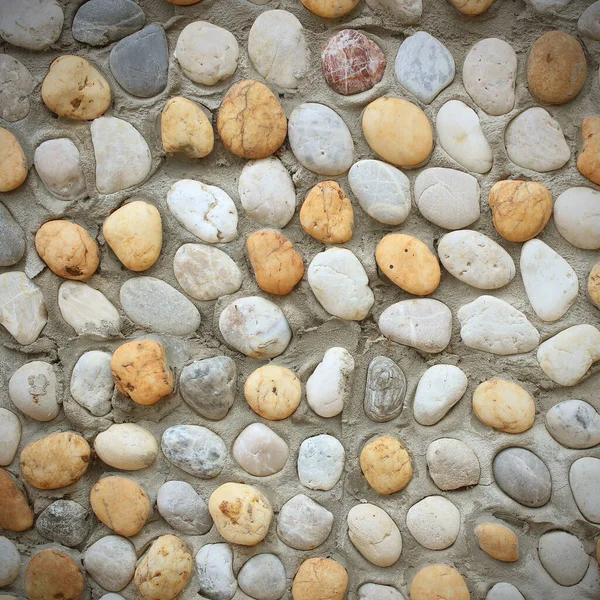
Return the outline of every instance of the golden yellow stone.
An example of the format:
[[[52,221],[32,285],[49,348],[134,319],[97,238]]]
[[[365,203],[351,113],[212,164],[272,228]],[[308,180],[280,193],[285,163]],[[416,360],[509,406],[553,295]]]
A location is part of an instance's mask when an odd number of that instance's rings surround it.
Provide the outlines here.
[[[293,580],[292,593],[293,600],[344,600],[348,585],[348,575],[346,569],[335,560],[324,558],[311,558],[304,561],[300,566]]]
[[[410,587],[410,600],[470,600],[470,594],[467,586],[461,574],[454,568],[445,564],[437,564],[421,569],[414,577]]]
[[[80,568],[75,561],[66,554],[56,549],[46,549],[36,554],[27,565],[24,578],[25,587],[29,600],[51,600],[55,599],[66,600],[79,600],[83,593],[85,585],[84,578]]]
[[[475,16],[483,13],[493,4],[494,0],[451,0],[453,5],[462,13],[471,16]]]
[[[600,185],[600,117],[588,117],[583,120],[582,127],[583,148],[577,162],[578,171],[595,184]]]
[[[17,188],[24,182],[27,177],[28,171],[28,166],[26,158],[22,148],[16,137],[10,132],[0,126],[0,192],[8,192]]]
[[[274,365],[266,365],[255,370],[247,379],[244,386],[244,394],[251,409],[263,418],[276,421],[285,419],[295,412],[301,401],[301,382],[293,372],[286,368]]]
[[[410,457],[407,451],[397,439],[389,436],[382,436],[367,443],[363,448],[360,455],[360,467],[370,486],[380,494],[388,495],[400,491],[406,487],[412,478],[413,471]]]
[[[490,523],[482,523],[475,528],[475,532],[480,548],[494,559],[504,562],[516,562],[519,558],[518,539],[514,532],[502,525]]]

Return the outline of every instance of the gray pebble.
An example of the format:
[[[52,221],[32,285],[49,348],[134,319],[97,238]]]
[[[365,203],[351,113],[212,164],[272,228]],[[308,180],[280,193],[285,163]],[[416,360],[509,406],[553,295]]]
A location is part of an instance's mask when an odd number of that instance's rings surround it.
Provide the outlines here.
[[[480,465],[476,454],[469,446],[460,440],[449,438],[441,438],[430,443],[427,449],[426,458],[430,475],[437,487],[444,491],[453,490],[478,484],[480,477]]]
[[[564,531],[551,531],[541,536],[538,546],[538,554],[543,567],[556,582],[563,586],[574,586],[582,580],[588,568],[590,560],[580,540],[575,536]]]
[[[197,493],[191,485],[183,481],[168,481],[159,488],[157,496],[157,509],[170,526],[184,534],[193,535],[202,535],[208,532],[212,526],[213,522],[206,503]]]
[[[525,600],[525,599],[518,589],[512,584],[504,582],[501,582],[494,585],[488,592],[486,596],[486,600]]]
[[[578,29],[580,34],[585,37],[595,40],[600,40],[600,0],[590,5],[586,9],[581,15],[578,21]]]
[[[40,515],[36,522],[36,529],[40,535],[53,541],[69,547],[77,546],[84,541],[87,536],[89,529],[89,524],[86,519],[88,515],[88,511],[79,504],[73,501],[67,500],[57,500],[46,508]]]
[[[224,356],[218,356],[213,358],[193,362],[182,370],[179,383],[179,387],[182,397],[189,406],[202,417],[213,420],[220,420],[226,416],[234,401],[237,379],[237,371],[235,363],[231,358]]]
[[[364,411],[369,418],[376,422],[386,422],[392,420],[402,412],[407,386],[406,378],[401,368],[392,360],[383,356],[378,356],[371,361],[368,368],[364,402]]]
[[[64,21],[64,13],[59,3],[55,0],[3,0],[0,4],[0,34],[5,41],[15,46],[35,51],[43,50],[58,40],[61,34]]]
[[[0,266],[4,267],[13,265],[20,261],[25,252],[25,236],[23,230],[6,207],[0,202]]]
[[[249,559],[240,570],[238,574],[238,583],[243,592],[256,600],[278,600],[282,597],[286,590],[286,571],[280,559],[275,554],[259,554]]]
[[[168,72],[169,62],[167,38],[163,28],[156,24],[152,24],[144,29],[118,42],[111,51],[109,64],[112,73],[116,80],[126,91],[135,96],[145,98],[154,96],[162,92],[166,87],[168,79]]]
[[[600,444],[600,416],[592,405],[580,400],[569,400],[558,403],[546,413],[546,427],[554,439],[567,448],[580,449],[586,449]]]
[[[121,39],[141,29],[145,22],[145,16],[143,11],[136,3],[129,0],[88,0],[77,12],[73,21],[72,32],[74,38],[79,41],[94,46],[104,46]]]
[[[333,514],[312,499],[303,494],[299,494],[287,501],[281,508],[278,516],[277,527],[277,534],[282,541],[290,547],[299,550],[311,550],[322,544],[330,534],[333,523]]]
[[[13,583],[18,577],[21,564],[21,558],[18,550],[15,544],[6,537],[0,536],[0,588],[7,586]],[[8,598],[8,596],[2,596],[0,593],[0,598]]]
[[[86,409],[94,416],[103,416],[109,413],[112,408],[111,400],[114,388],[114,382],[110,366],[112,354],[94,350],[83,353],[75,365],[71,376],[70,389],[71,395],[76,402]]]
[[[577,506],[585,518],[592,523],[600,524],[600,459],[592,457],[584,457],[575,461],[571,466],[569,473],[569,482]]]
[[[32,76],[28,70],[23,64],[13,57],[5,54],[0,54],[0,117],[6,121],[10,122],[14,122],[24,118],[29,114],[30,108],[29,97],[34,89],[34,81]]]
[[[84,564],[86,572],[105,590],[113,592],[119,591],[126,587],[134,575],[137,558],[134,546],[128,539],[115,535],[108,535],[98,540],[87,549],[84,555]]]
[[[230,546],[224,543],[217,544],[208,544],[202,547],[196,555],[195,560],[200,588],[198,593],[212,600],[230,600],[236,592],[237,588],[237,583],[233,571],[233,553]]]
[[[300,447],[297,466],[300,483],[304,486],[314,490],[329,490],[333,488],[340,478],[344,468],[345,452],[343,445],[333,436],[325,434],[309,438],[303,441]]]
[[[405,600],[404,596],[395,588],[391,586],[369,583],[365,583],[358,590],[358,600]]]
[[[552,491],[552,482],[549,470],[539,457],[525,448],[513,447],[501,451],[495,458],[493,462],[493,472],[496,483],[502,491],[514,500],[528,507],[542,507],[549,501]]]

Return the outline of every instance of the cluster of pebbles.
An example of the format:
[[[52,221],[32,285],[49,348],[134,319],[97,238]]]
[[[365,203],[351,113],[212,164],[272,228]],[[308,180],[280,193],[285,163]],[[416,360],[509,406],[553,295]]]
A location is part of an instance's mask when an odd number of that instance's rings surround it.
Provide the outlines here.
[[[600,41],[600,1],[578,12],[577,37],[561,30],[540,31],[525,58],[500,38],[484,38],[468,48],[462,67],[463,91],[428,109],[456,78],[455,57],[440,39],[412,25],[427,26],[420,0],[366,0],[365,13],[390,17],[407,29],[391,67],[377,37],[361,30],[359,0],[304,0],[294,14],[255,0],[245,50],[232,32],[209,21],[199,0],[88,0],[66,14],[57,0],[0,2],[0,32],[7,52],[0,61],[0,191],[8,206],[0,205],[0,325],[10,365],[0,409],[0,517],[0,586],[9,590],[0,597],[170,600],[177,597],[319,600],[428,600],[592,598],[598,593],[600,502],[600,415],[578,392],[598,373],[600,284],[600,119],[591,109],[580,119],[582,146],[571,168],[573,144],[552,111],[598,90],[594,42]],[[320,70],[331,94],[330,106],[297,92],[312,73],[309,34],[298,17],[307,13],[335,31],[321,46]],[[32,151],[19,125],[35,110],[87,128],[88,148],[78,135],[49,136]],[[33,163],[48,216],[34,226],[12,215],[16,195],[31,184]],[[452,0],[452,18],[477,25],[497,8],[491,0]],[[48,62],[41,82],[10,51],[41,63],[63,37],[70,49],[103,48],[105,54],[62,54]],[[239,164],[236,193],[216,185],[204,164],[219,152],[216,168]],[[335,106],[358,94],[364,159],[357,140]],[[148,132],[124,119],[123,98],[157,121],[158,151]],[[138,191],[157,174],[159,157],[166,157],[170,178],[159,201]],[[534,517],[559,495],[578,525]],[[488,513],[483,496],[470,506],[460,494],[488,485],[498,490],[500,501]],[[570,168],[589,183],[551,192],[553,172]],[[145,4],[186,23],[173,38],[169,24],[148,23]],[[526,591],[515,585],[521,563],[536,560],[540,566]],[[175,70],[188,90],[201,90],[200,102],[171,92]],[[540,393],[563,389],[569,394],[540,414]],[[471,404],[457,432],[446,424],[467,396]],[[544,14],[570,2],[528,0],[531,10]],[[471,576],[470,563],[487,560],[484,583]],[[513,170],[493,171],[500,145]],[[247,51],[254,78],[238,77]],[[423,453],[416,437],[438,427]],[[518,283],[524,291],[518,302],[503,290]],[[503,129],[485,127],[486,120],[508,116]],[[388,67],[398,93],[383,88]],[[301,314],[305,300],[321,326]],[[518,86],[527,84],[527,101],[518,103]],[[423,560],[404,560],[408,544]],[[306,188],[295,226],[296,196]],[[427,493],[408,494],[427,478]],[[568,261],[554,246],[571,247]],[[62,361],[63,344],[76,358]],[[356,440],[342,434],[353,423]],[[449,280],[458,292],[443,296]],[[68,325],[67,342],[56,332]],[[100,205],[89,198],[117,198]]]

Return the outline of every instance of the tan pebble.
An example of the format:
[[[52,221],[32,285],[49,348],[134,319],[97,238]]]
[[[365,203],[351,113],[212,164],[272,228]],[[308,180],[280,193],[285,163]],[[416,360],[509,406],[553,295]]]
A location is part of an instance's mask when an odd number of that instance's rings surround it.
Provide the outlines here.
[[[33,526],[33,513],[28,504],[26,497],[13,480],[6,470],[0,468],[0,529],[5,529],[18,532],[25,531]]]
[[[362,125],[363,133],[371,149],[386,161],[401,167],[413,167],[421,164],[430,156],[433,146],[433,137],[431,125],[425,113],[416,105],[403,99],[391,97],[382,97],[370,103],[365,109],[362,118]]]
[[[441,274],[438,260],[425,243],[412,236],[404,234],[389,234],[380,241],[376,250],[376,261],[382,272],[395,284],[409,293],[420,296],[424,296],[433,292],[439,286]]]
[[[400,491],[406,487],[412,478],[413,471],[410,457],[407,451],[397,439],[387,436],[382,436],[367,443],[363,448],[360,455],[360,464],[361,470],[370,486],[380,494],[388,495]]]
[[[254,486],[229,482],[222,485],[211,494],[209,501],[209,511],[220,534],[224,539],[231,543],[247,546],[253,546],[261,542],[267,534],[273,515],[270,503],[261,491]]]
[[[255,370],[247,379],[244,386],[244,394],[251,409],[264,418],[271,420],[282,420],[293,414],[299,405],[302,393],[300,380],[293,372],[286,368],[274,365],[266,365]]]
[[[39,489],[50,490],[65,487],[74,483],[80,479],[86,471],[89,465],[91,454],[90,446],[83,437],[72,432],[61,432],[50,435],[30,444],[23,449],[20,456],[20,467],[24,478],[31,485]]]
[[[302,257],[287,238],[281,233],[271,230],[260,230],[249,235],[247,241],[247,249],[256,280],[260,288],[269,293],[279,295],[284,295],[290,293],[296,284],[301,280],[304,273],[304,266]]]
[[[326,181],[315,185],[308,193],[300,211],[300,222],[305,232],[319,241],[331,244],[344,243],[352,238],[354,226],[354,215],[352,206],[341,187],[335,181]]]
[[[26,158],[22,148],[16,137],[10,132],[0,126],[0,192],[8,192],[17,188],[24,182],[27,177],[28,171],[28,166]]]
[[[142,340],[123,344],[116,349],[111,360],[111,369],[116,386],[121,393],[139,405],[152,405],[173,392],[174,386],[173,374],[167,364],[163,345],[153,340]]]
[[[150,501],[145,491],[136,483],[126,478],[117,476],[109,476],[101,479],[93,486],[90,495],[90,505],[97,518],[116,533],[128,537],[137,534],[145,524],[150,513]]]
[[[470,594],[467,586],[461,574],[454,568],[445,564],[437,564],[421,569],[414,577],[410,587],[410,600],[470,600]]]
[[[504,562],[516,562],[519,558],[518,539],[514,532],[502,525],[490,523],[482,523],[475,528],[475,532],[480,548],[494,559]]]
[[[73,559],[63,552],[53,549],[46,549],[36,554],[27,565],[24,578],[25,589],[30,600],[79,600],[84,590],[85,582],[81,569]]]
[[[346,569],[340,564],[332,559],[322,558],[311,558],[304,561],[300,566],[294,578],[292,588],[292,596],[294,600],[344,600],[348,585],[348,575]]]
[[[578,171],[595,184],[600,185],[600,117],[588,117],[583,120],[582,127],[583,148],[577,162]]]
[[[43,224],[37,232],[35,238],[36,251],[52,272],[63,278],[80,281],[86,281],[94,274],[99,265],[99,249],[95,241],[84,228],[72,222],[61,220],[54,220]]]
[[[162,112],[161,121],[161,132],[163,148],[168,153],[181,153],[191,158],[203,158],[212,152],[214,144],[214,134],[212,126],[204,111],[194,102],[183,97],[175,97],[169,100]]]
[[[600,261],[593,266],[590,272],[588,279],[587,288],[589,297],[591,301],[596,307],[600,309]]]
[[[344,16],[355,8],[358,4],[360,0],[301,0],[303,5],[311,12],[323,18],[338,18]]]
[[[141,595],[147,600],[173,600],[186,586],[191,574],[193,561],[188,546],[179,538],[173,535],[164,535],[155,540],[135,571],[134,581]]]
[[[581,45],[576,38],[562,31],[550,31],[538,38],[532,47],[527,62],[527,76],[530,93],[541,102],[548,104],[563,104],[575,98],[582,88],[586,80],[587,65],[584,53]]]
[[[103,227],[103,234],[109,246],[126,268],[138,272],[146,270],[153,266],[160,254],[162,246],[162,220],[159,212],[155,206],[141,200],[134,200],[118,209],[105,220]]]
[[[218,131],[225,147],[235,155],[248,159],[255,159],[266,158],[275,152],[284,142],[287,132],[287,121],[282,107],[277,98],[270,89],[263,84],[252,80],[244,80],[231,87],[224,99],[219,110],[217,122]]]
[[[544,184],[531,181],[506,180],[497,182],[490,190],[489,201],[494,225],[499,234],[508,241],[517,242],[525,242],[535,237],[543,230],[551,216],[553,204],[551,194]]]
[[[493,4],[494,0],[451,0],[453,5],[461,12],[466,15],[473,16],[481,14],[484,12]]]
[[[53,62],[43,82],[41,92],[43,101],[48,108],[59,116],[73,119],[86,121],[95,119],[103,115],[109,107],[111,102],[111,93],[109,85],[103,76],[86,60],[78,56],[66,55],[60,57]]]

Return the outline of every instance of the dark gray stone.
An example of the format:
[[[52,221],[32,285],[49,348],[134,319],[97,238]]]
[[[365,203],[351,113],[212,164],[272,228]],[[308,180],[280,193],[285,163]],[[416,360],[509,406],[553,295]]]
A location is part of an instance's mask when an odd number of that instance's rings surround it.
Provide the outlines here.
[[[401,368],[393,361],[386,357],[380,356],[374,358],[371,362],[368,369],[364,401],[364,411],[369,418],[376,422],[387,422],[397,417],[403,410],[407,384],[406,378]]]
[[[244,593],[256,600],[279,600],[284,594],[286,590],[286,571],[280,559],[275,554],[260,554],[252,557],[243,565],[238,574],[238,584]]]
[[[224,356],[219,356],[194,362],[183,369],[180,376],[179,387],[183,398],[188,405],[202,417],[213,420],[219,420],[224,418],[233,404],[235,395],[237,379],[237,371],[235,363],[231,358]]]
[[[25,236],[23,230],[6,207],[0,202],[0,266],[4,267],[13,265],[20,261],[25,252]]]
[[[94,46],[104,46],[121,39],[138,31],[144,26],[145,18],[143,10],[134,2],[130,0],[90,0],[80,7],[75,16],[72,28],[73,37],[79,41]]]
[[[154,96],[162,92],[167,87],[169,62],[167,38],[164,29],[156,24],[152,24],[144,29],[118,42],[111,51],[109,63],[111,71],[116,80],[126,91],[135,96],[145,98]]]
[[[88,513],[81,505],[73,501],[67,500],[57,500],[46,508],[40,515],[36,522],[36,528],[39,534],[44,537],[68,547],[72,547],[77,546],[83,542],[87,536],[89,529],[89,524],[86,520]]]

